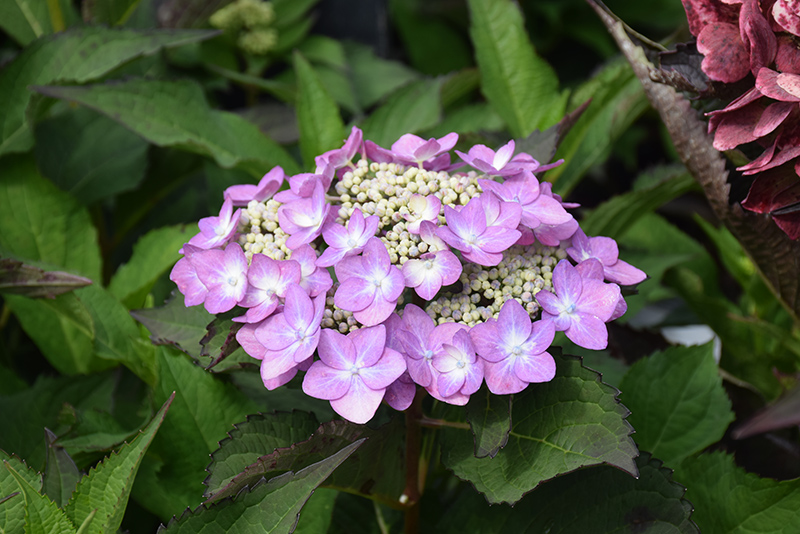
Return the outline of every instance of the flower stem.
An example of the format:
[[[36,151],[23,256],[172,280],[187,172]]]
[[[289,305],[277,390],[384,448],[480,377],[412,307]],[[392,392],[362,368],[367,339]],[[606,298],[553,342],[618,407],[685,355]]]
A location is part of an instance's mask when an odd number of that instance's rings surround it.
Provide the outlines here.
[[[420,468],[421,436],[422,403],[424,395],[418,390],[410,407],[405,411],[406,427],[406,484],[403,496],[407,499],[408,506],[405,511],[405,534],[417,534],[419,530]]]

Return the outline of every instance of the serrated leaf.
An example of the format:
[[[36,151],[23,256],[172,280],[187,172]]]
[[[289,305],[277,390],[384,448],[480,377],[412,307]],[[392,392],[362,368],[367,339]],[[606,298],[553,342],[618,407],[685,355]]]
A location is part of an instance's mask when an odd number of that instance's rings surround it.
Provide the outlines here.
[[[141,306],[145,298],[155,283],[166,271],[170,269],[181,256],[178,251],[192,236],[192,229],[184,225],[176,225],[152,230],[139,239],[133,247],[133,252],[129,261],[119,267],[109,283],[108,291],[129,308]]]
[[[64,509],[67,516],[76,524],[82,524],[90,514],[94,513],[94,517],[89,525],[87,533],[115,534],[119,529],[139,466],[149,446],[160,427],[174,398],[174,394],[164,404],[144,430],[129,444],[124,445],[119,451],[104,459],[80,480],[71,498]]]
[[[5,214],[0,220],[0,255],[8,256],[43,267],[52,267],[71,271],[96,281],[100,279],[100,256],[96,232],[86,209],[39,174],[32,158],[28,156],[11,156],[2,158],[3,178],[0,182],[0,213]]]
[[[275,449],[288,447],[295,443],[308,439],[320,425],[317,420],[311,413],[296,411],[290,413],[258,414],[248,416],[245,422],[236,424],[226,439],[220,442],[220,446],[211,456],[211,464],[206,468],[209,474],[204,483],[207,488],[205,496],[209,497],[229,483],[231,479],[243,471],[260,457],[273,452]]]
[[[200,343],[206,334],[208,325],[216,318],[210,314],[201,306],[185,307],[183,296],[175,291],[165,305],[158,308],[150,308],[130,311],[131,316],[144,325],[151,333],[150,340],[157,345],[170,345],[188,354],[201,362],[204,366],[212,362],[207,358],[201,359],[202,348]]]
[[[46,496],[39,494],[35,488],[6,461],[3,463],[5,468],[17,482],[25,501],[25,534],[63,534],[76,533],[75,527],[64,512]]]
[[[81,477],[77,467],[72,459],[63,447],[55,442],[57,438],[53,432],[45,427],[45,432],[48,451],[43,483],[43,493],[56,503],[59,507],[63,507],[68,501]]]
[[[180,519],[171,521],[168,527],[159,529],[158,533],[167,532],[194,533],[205,532],[214,532],[243,533],[252,531],[254,525],[258,525],[259,532],[274,533],[291,533],[296,525],[302,508],[313,492],[335,469],[361,446],[365,440],[361,439],[342,448],[330,456],[296,472],[289,472],[269,480],[258,483],[239,494],[236,499],[224,501],[210,508],[201,507],[193,512],[185,513]]]
[[[470,0],[470,33],[476,53],[476,59],[481,75],[481,86],[483,94],[506,123],[514,138],[526,137],[536,128],[546,128],[553,123],[546,123],[554,113],[558,117],[563,114],[563,104],[558,112],[550,108],[559,106],[561,99],[558,89],[558,80],[554,71],[543,59],[537,56],[527,36],[522,15],[517,5],[509,0]]]
[[[543,485],[512,508],[495,506],[487,507],[483,499],[475,495],[464,495],[446,515],[436,531],[445,534],[459,534],[463,532],[532,534],[547,532],[551,534],[594,533],[599,534],[651,532],[685,534],[699,534],[697,527],[690,519],[693,505],[683,498],[686,489],[672,481],[671,471],[663,467],[661,462],[644,452],[636,461],[640,478],[635,479],[616,469],[605,466],[582,470],[557,478]]]
[[[91,284],[93,282],[87,278],[60,271],[48,271],[10,259],[0,259],[0,293],[15,294],[31,298],[48,298],[52,299],[59,295]]]
[[[296,103],[300,137],[301,150],[306,168],[314,168],[314,157],[327,151],[341,146],[344,133],[344,126],[336,102],[332,99],[308,62],[299,52],[295,51],[293,58],[294,69],[297,75],[298,93],[298,99]]]
[[[0,94],[4,95],[1,109],[5,111],[0,117],[0,154],[28,151],[33,145],[33,136],[26,114],[33,95],[27,88],[32,85],[44,85],[59,82],[72,82],[83,83],[100,77],[117,67],[135,58],[152,54],[165,47],[173,47],[210,38],[217,33],[210,31],[177,31],[154,30],[145,31],[117,30],[95,27],[67,31],[40,39],[28,47],[0,72]]]
[[[681,460],[720,440],[734,416],[714,359],[712,343],[701,346],[691,347],[673,347],[640,360],[633,364],[620,384],[621,399],[631,411],[628,420],[636,430],[634,438],[639,448],[649,451],[670,466],[678,466]]]
[[[721,534],[755,532],[766,534],[788,534],[800,530],[800,479],[780,481],[760,477],[737,466],[732,455],[715,452],[692,458],[687,458],[675,472],[675,480],[688,487],[687,496],[695,506],[693,518],[704,534]]]
[[[155,400],[159,402],[167,398],[175,390],[176,395],[168,417],[163,424],[139,473],[134,488],[134,496],[139,503],[165,520],[189,506],[195,506],[201,502],[204,489],[205,468],[208,464],[209,454],[218,448],[218,442],[223,439],[234,423],[245,419],[246,414],[258,412],[258,407],[233,386],[216,378],[191,362],[185,355],[162,347],[157,347],[158,381],[154,389]]]
[[[209,358],[211,362],[206,365],[207,370],[215,369],[215,372],[221,372],[217,368],[220,363],[224,362],[234,353],[241,348],[235,337],[236,332],[242,327],[241,323],[232,322],[232,317],[239,314],[235,312],[229,312],[218,316],[208,325],[206,335],[201,339],[200,343],[202,348],[200,358],[202,362]],[[256,360],[248,356],[247,356],[256,366]]]
[[[282,147],[267,137],[253,124],[235,114],[212,109],[206,100],[201,87],[193,81],[185,80],[173,82],[137,79],[84,86],[37,86],[36,91],[42,94],[79,103],[106,115],[129,128],[150,142],[159,146],[173,146],[211,157],[223,168],[238,167],[260,175],[273,166],[280,165],[289,173],[297,172],[297,164]]]
[[[20,490],[18,483],[9,470],[5,469],[2,464],[6,462],[38,493],[42,487],[42,476],[33,469],[30,469],[18,456],[11,456],[0,448],[0,487],[0,532],[7,533],[23,532],[25,521],[25,499]]]
[[[286,471],[301,468],[323,458],[347,444],[367,438],[367,443],[327,480],[326,486],[360,494],[381,501],[397,504],[404,488],[404,444],[401,426],[396,420],[376,430],[344,421],[332,421],[321,425],[310,438],[260,456],[236,475],[210,497],[207,502],[216,502],[235,495],[244,487],[251,486],[263,477],[269,479]]]
[[[511,417],[512,397],[491,394],[484,386],[481,390],[471,396],[466,408],[466,416],[474,436],[474,457],[479,458],[496,456],[497,452],[507,444],[512,425]]]
[[[617,399],[617,390],[601,382],[597,373],[582,366],[579,359],[566,356],[557,359],[557,375],[551,382],[530,385],[525,391],[515,396],[512,408],[513,425],[507,445],[493,458],[474,458],[471,440],[465,438],[463,430],[447,429],[442,431],[442,462],[461,479],[470,481],[491,503],[505,502],[513,504],[541,483],[583,467],[602,464],[615,466],[633,475],[637,473],[634,459],[638,452],[630,436],[633,430],[624,418],[630,413]]]
[[[405,133],[417,133],[435,126],[441,119],[441,98],[440,91],[442,80],[420,80],[404,87],[395,93],[381,106],[370,115],[361,125],[364,135],[364,139],[368,139],[382,146],[389,146],[396,141]]]
[[[41,122],[35,126],[36,145],[35,150],[37,162],[43,174],[64,191],[68,192],[84,204],[89,204],[116,194],[133,189],[144,179],[147,157],[148,144],[134,133],[104,116],[83,108],[77,108]]]

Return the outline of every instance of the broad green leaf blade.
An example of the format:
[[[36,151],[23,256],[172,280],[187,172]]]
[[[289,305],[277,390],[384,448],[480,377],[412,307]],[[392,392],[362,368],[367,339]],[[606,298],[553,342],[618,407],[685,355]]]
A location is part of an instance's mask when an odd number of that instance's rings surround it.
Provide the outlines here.
[[[139,4],[141,0],[85,0],[82,4],[83,17],[85,22],[96,24],[105,24],[111,26],[123,25]]]
[[[474,454],[475,458],[495,457],[499,450],[507,444],[512,425],[511,416],[512,396],[493,395],[485,387],[471,396],[466,408],[466,416],[474,435]]]
[[[442,122],[432,129],[425,132],[425,136],[427,136],[439,138],[451,132],[457,132],[461,134],[483,132],[498,132],[505,129],[505,123],[488,103],[483,102],[475,104],[469,104],[449,112]]]
[[[12,0],[0,2],[0,27],[24,47],[37,38],[52,33],[52,26],[46,0]]]
[[[38,493],[36,489],[5,460],[4,467],[17,482],[25,501],[25,534],[63,534],[76,533],[75,527],[64,512],[52,501],[47,497]]]
[[[554,191],[562,195],[568,194],[575,186],[589,169],[603,162],[609,156],[612,143],[648,108],[649,104],[640,83],[626,63],[621,61],[612,63],[573,93],[569,109],[573,109],[591,99],[589,106],[561,144],[555,158],[564,158],[566,163],[547,172],[548,181],[554,182]]]
[[[144,430],[129,444],[124,445],[119,451],[106,458],[91,470],[79,482],[75,491],[64,510],[74,524],[82,524],[86,518],[96,510],[95,516],[89,525],[87,534],[114,534],[119,529],[137,472],[143,457],[163,421],[174,398],[174,394],[164,404]]]
[[[160,4],[157,15],[160,27],[177,28],[195,28],[206,26],[209,17],[215,12],[230,2],[229,0],[167,0]]]
[[[77,467],[72,459],[60,444],[55,443],[57,436],[46,427],[45,432],[48,451],[43,483],[43,493],[56,503],[59,507],[63,507],[68,501],[81,477]]]
[[[365,442],[363,438],[342,448],[337,452],[322,460],[296,472],[288,472],[280,476],[259,483],[247,489],[234,500],[227,500],[210,508],[201,507],[194,511],[184,514],[180,519],[171,521],[168,527],[160,528],[158,532],[195,533],[247,533],[253,531],[253,525],[258,525],[259,532],[272,533],[291,533],[297,524],[299,515],[303,506],[317,487],[343,462]]]
[[[36,145],[35,150],[37,162],[43,174],[64,191],[68,192],[84,204],[90,204],[97,201],[134,188],[144,179],[147,162],[148,143],[132,132],[104,116],[83,108],[77,108],[39,123],[35,129]]]
[[[334,507],[339,492],[334,490],[322,488],[318,488],[314,492],[304,506],[301,511],[298,523],[293,534],[314,534],[327,533],[331,524]]]
[[[0,94],[5,95],[0,107],[3,111],[0,115],[0,155],[11,152],[24,152],[33,147],[33,135],[25,113],[33,96],[28,87],[34,85],[43,85],[61,82],[73,82],[82,83],[101,77],[115,68],[135,58],[153,54],[162,48],[178,46],[210,38],[217,33],[210,31],[176,31],[154,30],[148,31],[114,30],[100,27],[72,30],[40,39],[27,48],[0,72]]]
[[[476,59],[481,75],[481,86],[483,94],[506,123],[514,138],[526,137],[537,128],[546,128],[558,120],[563,113],[563,99],[558,92],[558,80],[554,71],[543,59],[537,56],[527,36],[519,7],[510,0],[470,0],[470,33],[476,53]],[[550,124],[551,116],[557,118]],[[561,109],[551,109],[560,105]]]
[[[261,175],[275,165],[280,165],[289,173],[294,173],[298,166],[285,150],[258,130],[256,126],[235,114],[212,109],[206,100],[201,87],[194,82],[186,80],[173,82],[137,79],[84,86],[39,86],[35,89],[42,94],[79,103],[106,115],[130,129],[152,143],[162,147],[173,146],[211,157],[221,166],[227,168],[236,166]]]
[[[129,308],[142,306],[147,295],[157,280],[179,260],[181,256],[177,251],[193,236],[192,229],[183,225],[177,225],[152,230],[139,239],[133,247],[132,257],[116,271],[108,287],[109,292]]]
[[[632,428],[624,419],[630,413],[617,399],[617,390],[601,382],[597,373],[583,367],[579,359],[565,356],[557,359],[557,375],[548,383],[530,385],[525,391],[515,396],[512,408],[512,427],[507,445],[493,458],[474,458],[472,442],[463,430],[449,429],[442,431],[442,462],[461,479],[469,481],[492,503],[505,502],[513,504],[541,483],[579,468],[602,464],[613,465],[635,476],[636,470],[634,459],[638,452],[630,436]]]
[[[276,449],[290,447],[292,444],[307,440],[319,426],[317,419],[310,413],[297,411],[290,413],[258,414],[248,416],[245,422],[234,425],[234,430],[228,432],[228,438],[220,442],[220,447],[211,456],[211,463],[207,469],[209,474],[204,483],[207,487],[206,498],[223,488],[233,478],[264,455],[272,452]]]
[[[212,361],[208,358],[201,358],[202,347],[200,343],[206,334],[208,325],[214,320],[214,316],[210,314],[201,306],[185,307],[183,296],[176,291],[163,307],[135,310],[130,312],[133,317],[144,325],[151,332],[150,339],[155,345],[170,345],[188,354],[201,362],[204,367]]]
[[[241,348],[235,336],[242,324],[231,321],[236,312],[229,312],[216,318],[208,325],[206,334],[201,341],[201,360],[205,361],[207,357],[211,359],[210,363],[206,367],[207,370],[215,369],[217,373],[217,366],[226,361],[234,353]],[[260,363],[245,354],[245,358],[250,360],[260,366]]]
[[[344,49],[347,60],[347,75],[356,97],[362,108],[369,108],[401,88],[419,79],[419,74],[400,62],[387,60],[376,55],[372,47],[353,42],[344,43]]]
[[[315,157],[329,150],[341,147],[344,133],[344,126],[336,102],[332,99],[308,62],[299,52],[295,51],[293,58],[293,63],[297,78],[299,96],[296,105],[300,136],[300,142],[303,159],[306,168],[313,168]]]
[[[246,466],[210,497],[207,502],[218,502],[225,498],[234,496],[245,487],[252,486],[262,478],[270,479],[287,471],[294,471],[321,459],[347,444],[367,438],[367,444],[349,460],[326,482],[326,486],[361,494],[377,500],[397,504],[404,488],[404,445],[399,423],[392,422],[376,430],[344,421],[331,421],[320,426],[310,438],[260,456],[252,463]]]
[[[96,281],[100,279],[100,255],[96,233],[87,210],[67,194],[59,190],[39,174],[32,159],[27,156],[10,156],[2,159],[3,176],[0,182],[0,213],[5,214],[0,219],[0,255],[13,257],[43,267],[54,267],[74,272]]]
[[[466,532],[479,532],[483,534],[538,534],[544,532],[555,534],[589,533],[596,534],[645,533],[699,534],[697,527],[690,519],[692,505],[682,497],[687,490],[671,480],[671,471],[663,467],[661,462],[644,452],[636,461],[640,478],[634,478],[616,469],[605,466],[582,470],[557,478],[543,485],[512,508],[501,506],[488,507],[483,499],[476,495],[464,495],[446,515],[436,531],[445,534],[460,534]]]
[[[636,362],[628,371],[620,385],[621,399],[631,411],[628,420],[636,430],[634,438],[640,449],[650,451],[670,466],[677,466],[682,459],[702,450],[721,439],[734,416],[713,356],[712,343],[703,346],[691,347],[673,347]]]
[[[15,294],[31,298],[48,298],[52,299],[61,294],[92,284],[92,281],[86,278],[61,271],[46,271],[30,265],[11,259],[0,259],[0,293]]]
[[[688,487],[687,496],[695,506],[693,518],[704,534],[724,534],[756,532],[766,534],[788,534],[800,531],[800,479],[780,481],[759,477],[737,466],[732,455],[716,452],[692,458],[687,458],[675,472],[675,480]]]
[[[20,489],[19,485],[9,470],[2,467],[0,471],[0,532],[9,533],[23,532],[25,523],[25,498]],[[28,468],[26,464],[16,456],[11,456],[0,449],[0,466],[6,462],[38,493],[42,487],[42,476],[33,469]]]
[[[156,437],[136,479],[133,496],[139,503],[165,520],[188,507],[195,507],[201,502],[204,490],[205,468],[209,462],[209,454],[218,448],[218,442],[226,437],[233,424],[244,420],[247,414],[257,412],[259,408],[233,386],[216,378],[191,362],[185,355],[162,347],[157,347],[158,381],[153,391],[156,402],[162,402],[174,391],[176,395],[169,414]]]
[[[386,103],[373,112],[361,125],[364,135],[364,139],[369,139],[381,146],[388,147],[406,133],[417,133],[435,126],[441,119],[441,98],[440,91],[442,80],[420,80],[402,88],[391,96]]]

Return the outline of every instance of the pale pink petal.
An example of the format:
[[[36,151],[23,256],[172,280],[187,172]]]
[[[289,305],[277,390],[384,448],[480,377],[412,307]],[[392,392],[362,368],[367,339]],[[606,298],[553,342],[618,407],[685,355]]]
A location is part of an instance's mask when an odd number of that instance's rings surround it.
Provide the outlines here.
[[[349,389],[345,395],[340,398],[330,401],[331,406],[339,415],[352,422],[358,424],[363,424],[369,421],[375,414],[384,396],[385,389],[374,390],[370,388],[360,379],[354,378]]]
[[[312,397],[327,400],[331,400],[340,398],[346,394],[351,387],[353,381],[353,376],[349,370],[343,370],[335,369],[326,365],[321,361],[315,361],[307,371],[303,381],[302,388],[305,393]]]

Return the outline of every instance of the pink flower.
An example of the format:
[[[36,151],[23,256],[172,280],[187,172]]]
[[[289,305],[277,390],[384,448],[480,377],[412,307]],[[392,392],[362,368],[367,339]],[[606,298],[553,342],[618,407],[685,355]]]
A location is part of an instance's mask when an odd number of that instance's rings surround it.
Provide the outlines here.
[[[301,269],[301,276],[300,285],[312,298],[320,294],[328,291],[333,285],[333,281],[330,274],[327,269],[320,267],[316,265],[317,255],[313,248],[308,245],[304,245],[292,251],[291,260],[298,262]]]
[[[397,352],[385,346],[386,330],[383,324],[371,327],[358,329],[346,336],[329,329],[323,330],[320,340],[319,351],[320,360],[313,363],[305,376],[303,383],[303,391],[310,396],[330,401],[331,406],[339,415],[352,422],[359,424],[365,423],[373,417],[388,387],[403,374],[406,369],[404,358]]]
[[[188,244],[203,249],[210,249],[223,246],[229,242],[235,233],[240,218],[241,210],[237,210],[233,213],[233,201],[229,198],[224,201],[219,215],[216,217],[208,217],[201,219],[198,223],[201,232],[191,238]]]
[[[582,230],[578,229],[572,237],[572,247],[568,248],[567,252],[572,259],[579,263],[592,258],[598,260],[602,266],[602,271],[606,280],[622,285],[632,285],[643,281],[646,277],[645,273],[618,258],[619,252],[616,241],[607,237],[596,237],[588,238]]]
[[[547,165],[542,165],[528,154],[522,153],[514,156],[515,142],[512,140],[495,152],[484,145],[474,145],[467,154],[457,151],[455,152],[463,161],[477,170],[493,176],[513,177],[525,171],[534,172],[538,171],[543,172],[560,165],[562,161]]]
[[[436,252],[423,254],[419,259],[410,259],[402,266],[402,273],[407,287],[414,288],[417,294],[425,300],[432,300],[443,285],[449,285],[458,281],[462,271],[462,264],[452,252],[445,250],[441,250]]]
[[[231,310],[235,306],[244,298],[248,285],[247,280],[248,264],[242,248],[237,243],[231,243],[224,250],[216,249],[198,251],[190,256],[189,260],[196,271],[197,277],[208,290],[204,300],[204,306],[209,313],[216,314]]]
[[[360,253],[364,248],[368,240],[375,235],[379,225],[379,217],[373,215],[365,218],[360,209],[354,209],[346,227],[334,223],[325,226],[322,232],[323,239],[329,246],[317,260],[316,264],[321,267],[329,267],[339,262],[342,258]]]
[[[482,383],[484,374],[483,361],[476,356],[474,346],[467,331],[460,330],[454,334],[452,343],[444,343],[441,351],[434,355],[433,362],[433,367],[440,373],[437,380],[438,393],[447,401],[449,397],[459,394],[468,396],[477,391]]]
[[[326,166],[330,166],[334,171],[347,166],[358,151],[363,150],[363,132],[358,128],[353,126],[349,136],[342,148],[328,151],[315,158],[315,162],[317,166],[316,174],[324,174]]]
[[[195,268],[191,261],[191,257],[196,253],[202,251],[203,249],[187,244],[182,249],[185,256],[179,260],[173,268],[170,274],[170,279],[177,285],[179,290],[184,296],[186,307],[194,306],[203,303],[208,293],[208,289],[201,281],[198,276]]]
[[[278,213],[280,226],[283,231],[290,235],[286,242],[286,246],[293,250],[314,240],[321,232],[322,227],[328,219],[330,207],[325,198],[325,190],[321,181],[315,181],[312,197],[295,200],[281,206]]]
[[[247,206],[252,199],[261,202],[270,198],[275,194],[283,183],[285,176],[283,169],[279,166],[276,166],[266,174],[262,178],[257,185],[245,184],[228,187],[224,192],[224,198],[231,200],[234,206]]]
[[[495,194],[503,201],[517,203],[522,207],[520,223],[533,230],[543,224],[548,225],[558,225],[569,221],[572,217],[556,199],[545,194],[540,194],[540,186],[538,181],[532,173],[526,171],[521,174],[520,178],[502,183],[491,180],[481,179],[479,183],[484,191],[489,191]]]
[[[433,195],[424,196],[417,194],[412,194],[408,202],[407,206],[410,212],[403,217],[408,222],[407,229],[411,234],[419,234],[421,225],[423,221],[429,221],[438,224],[438,218],[441,207],[441,203],[440,199]]]
[[[366,156],[373,161],[391,163],[401,163],[405,165],[416,165],[428,170],[447,170],[450,166],[450,155],[446,153],[454,147],[458,139],[458,134],[451,133],[439,139],[432,138],[427,141],[413,134],[405,134],[391,146],[391,150],[387,150],[370,141],[364,142]]]
[[[254,254],[247,274],[248,280],[247,290],[239,305],[248,309],[244,316],[232,319],[238,322],[256,323],[263,320],[275,311],[279,303],[279,299],[284,297],[290,284],[299,284],[301,277],[301,271],[300,266],[295,260],[277,261],[262,254]]]

